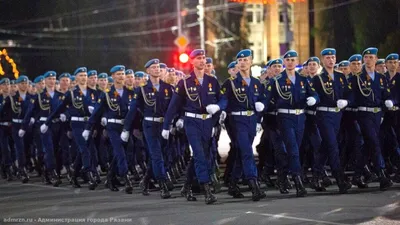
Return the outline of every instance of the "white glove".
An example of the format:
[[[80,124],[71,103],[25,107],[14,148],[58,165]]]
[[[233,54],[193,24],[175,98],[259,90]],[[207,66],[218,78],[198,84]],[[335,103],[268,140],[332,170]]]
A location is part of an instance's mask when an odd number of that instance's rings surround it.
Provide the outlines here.
[[[46,133],[48,129],[48,126],[46,124],[42,124],[40,127],[40,130],[42,134]]]
[[[392,100],[386,100],[385,102],[385,106],[390,109],[391,107],[392,109],[394,105]]]
[[[89,137],[90,131],[88,130],[84,130],[82,134],[82,137],[87,141]]]
[[[167,130],[163,129],[162,132],[162,137],[167,140],[169,139],[169,132],[170,134],[169,130]]]
[[[262,112],[263,111],[265,107],[263,103],[259,102],[257,102],[256,101],[255,106],[257,112]]]
[[[180,129],[182,129],[184,127],[184,123],[183,119],[178,119],[178,121],[176,123],[176,127]]]
[[[206,109],[207,112],[212,115],[219,111],[220,109],[221,108],[217,105],[215,104],[211,104],[207,106]]]
[[[223,125],[227,115],[225,111],[222,111],[220,115],[219,122],[220,125]]]
[[[65,122],[67,119],[65,114],[60,114],[60,117],[59,117],[62,122]]]
[[[260,123],[257,123],[256,127],[256,131],[257,133],[261,131],[262,129],[262,127]]]
[[[122,141],[124,142],[128,142],[129,136],[129,131],[123,131],[120,136]]]
[[[308,106],[312,106],[316,104],[316,99],[313,97],[308,97],[307,100],[307,104]]]
[[[214,137],[215,133],[215,128],[213,126],[212,131],[211,137]]]
[[[18,132],[19,137],[21,137],[22,138],[25,134],[25,130],[20,129]]]
[[[88,106],[88,110],[90,114],[92,114],[94,110],[94,107],[92,106]]]
[[[339,109],[343,109],[344,108],[348,105],[348,101],[347,100],[339,99],[337,102],[337,106]]]
[[[35,123],[35,119],[32,117],[31,117],[29,125],[31,125]]]
[[[101,120],[101,124],[104,128],[107,124],[107,119],[104,117],[102,117]]]

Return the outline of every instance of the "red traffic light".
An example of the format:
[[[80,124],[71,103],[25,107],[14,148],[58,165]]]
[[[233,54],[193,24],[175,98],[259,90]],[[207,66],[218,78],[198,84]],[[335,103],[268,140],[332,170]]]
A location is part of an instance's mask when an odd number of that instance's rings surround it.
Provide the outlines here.
[[[189,57],[187,53],[181,53],[179,56],[179,61],[182,63],[187,63],[189,61]]]

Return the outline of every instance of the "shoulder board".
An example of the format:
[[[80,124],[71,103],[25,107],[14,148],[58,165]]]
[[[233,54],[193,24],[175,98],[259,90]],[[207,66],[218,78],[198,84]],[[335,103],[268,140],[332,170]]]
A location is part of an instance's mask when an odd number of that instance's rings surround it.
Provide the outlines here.
[[[140,87],[143,87],[147,85],[147,82],[140,84]]]
[[[355,75],[358,76],[362,74],[362,72],[360,72]]]
[[[186,80],[187,79],[191,77],[191,75],[185,75],[184,79]]]
[[[236,78],[232,77],[227,78],[230,80],[234,80]]]

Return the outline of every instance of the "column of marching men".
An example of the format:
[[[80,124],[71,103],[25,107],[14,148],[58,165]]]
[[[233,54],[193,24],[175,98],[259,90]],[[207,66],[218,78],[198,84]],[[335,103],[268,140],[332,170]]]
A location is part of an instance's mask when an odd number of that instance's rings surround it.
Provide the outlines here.
[[[75,188],[85,185],[93,191],[103,182],[99,172],[106,172],[105,186],[112,191],[119,191],[119,187],[124,186],[124,191],[130,195],[133,191],[133,181],[139,181],[139,187],[143,195],[149,195],[156,182],[162,199],[170,198],[178,178],[183,177],[184,183],[180,193],[189,201],[197,201],[191,190],[202,190],[207,205],[218,201],[214,194],[220,192],[219,171],[220,156],[218,152],[218,146],[221,130],[226,130],[230,140],[220,140],[230,145],[223,178],[229,194],[235,198],[244,198],[239,184],[248,184],[253,202],[267,197],[260,184],[265,183],[268,188],[276,187],[281,194],[288,194],[294,185],[298,197],[307,196],[306,185],[318,192],[324,192],[328,186],[333,184],[326,169],[328,165],[340,193],[344,194],[354,185],[360,188],[367,188],[370,182],[379,182],[380,190],[387,190],[393,182],[400,183],[400,93],[399,54],[391,53],[384,59],[378,59],[378,49],[371,47],[336,64],[336,50],[332,48],[323,49],[320,57],[312,56],[304,63],[300,74],[296,69],[298,63],[298,52],[291,50],[284,54],[282,58],[269,61],[258,79],[251,74],[252,52],[247,49],[240,51],[228,66],[229,78],[220,85],[216,77],[212,59],[201,49],[194,50],[190,55],[190,61],[193,67],[189,74],[168,67],[158,59],[151,59],[144,65],[145,71],[134,71],[122,65],[112,67],[109,74],[78,67],[73,74],[49,71],[31,81],[23,74],[16,80],[0,79],[0,120],[1,176],[8,181],[19,179],[24,183],[28,182],[34,170],[46,185],[60,186],[65,180]],[[258,165],[253,154],[253,141],[257,134],[262,131],[261,138],[256,148],[258,155]],[[276,173],[276,183],[270,177]],[[350,177],[345,171],[354,171]]]

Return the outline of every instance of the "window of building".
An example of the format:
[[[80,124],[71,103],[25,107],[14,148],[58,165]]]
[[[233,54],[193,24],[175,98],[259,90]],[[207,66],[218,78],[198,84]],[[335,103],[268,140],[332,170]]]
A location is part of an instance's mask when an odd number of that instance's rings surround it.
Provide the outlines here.
[[[249,23],[252,23],[253,21],[253,12],[249,11],[247,11],[247,19]]]
[[[257,11],[256,14],[256,23],[261,23],[262,19],[262,15],[261,11]]]

